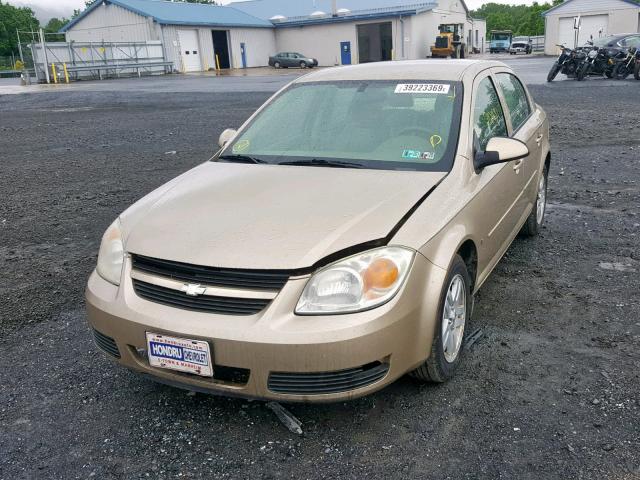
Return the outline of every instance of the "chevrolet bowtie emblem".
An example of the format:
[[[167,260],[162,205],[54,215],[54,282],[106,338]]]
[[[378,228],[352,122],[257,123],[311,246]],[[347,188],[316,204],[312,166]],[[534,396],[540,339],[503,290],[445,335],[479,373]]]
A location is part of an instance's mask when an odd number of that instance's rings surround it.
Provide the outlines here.
[[[199,284],[185,284],[181,289],[181,291],[185,292],[188,296],[198,296],[204,294],[206,291],[206,287],[204,287]]]

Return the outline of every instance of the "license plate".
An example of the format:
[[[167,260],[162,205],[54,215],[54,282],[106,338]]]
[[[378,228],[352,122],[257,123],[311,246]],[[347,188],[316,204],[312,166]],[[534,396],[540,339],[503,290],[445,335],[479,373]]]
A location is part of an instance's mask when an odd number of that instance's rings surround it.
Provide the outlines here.
[[[147,349],[149,362],[151,366],[184,372],[207,377],[213,377],[213,370],[209,343],[202,341],[172,337],[154,333],[147,332]]]

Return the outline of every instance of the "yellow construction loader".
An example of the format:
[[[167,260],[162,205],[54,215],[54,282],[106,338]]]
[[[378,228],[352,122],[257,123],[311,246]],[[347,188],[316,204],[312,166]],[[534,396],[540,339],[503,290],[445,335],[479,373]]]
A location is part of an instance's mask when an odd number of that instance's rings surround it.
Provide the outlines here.
[[[466,45],[462,40],[463,24],[441,24],[439,27],[439,34],[436,38],[435,45],[431,47],[431,56],[434,58],[442,57],[461,58],[465,58],[466,49]]]

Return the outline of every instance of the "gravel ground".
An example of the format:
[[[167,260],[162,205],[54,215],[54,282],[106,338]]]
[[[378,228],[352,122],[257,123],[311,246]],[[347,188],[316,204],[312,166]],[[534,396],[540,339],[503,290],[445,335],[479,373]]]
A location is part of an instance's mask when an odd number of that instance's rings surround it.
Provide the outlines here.
[[[348,403],[314,406],[288,406],[303,423],[303,436],[291,435],[262,403],[194,394],[156,384],[112,364],[93,344],[84,318],[83,287],[95,261],[100,235],[116,215],[148,191],[208,158],[222,128],[239,125],[269,94],[265,93],[49,93],[0,97],[0,349],[0,479],[45,478],[303,478],[640,479],[640,306],[639,302],[640,166],[640,83],[621,82],[617,88],[591,79],[588,88],[570,81],[532,87],[533,94],[551,116],[553,153],[547,222],[541,236],[532,240],[517,239],[479,295],[473,326],[482,328],[485,336],[468,351],[458,376],[447,385],[425,386],[404,378],[375,395]]]

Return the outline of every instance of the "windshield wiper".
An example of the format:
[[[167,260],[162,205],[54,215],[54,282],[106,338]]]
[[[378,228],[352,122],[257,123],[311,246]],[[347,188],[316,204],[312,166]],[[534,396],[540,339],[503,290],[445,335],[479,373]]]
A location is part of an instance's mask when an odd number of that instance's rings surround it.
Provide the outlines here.
[[[223,155],[218,158],[220,160],[237,163],[261,164],[266,163],[264,160],[255,157],[244,155],[235,154],[233,155]]]
[[[338,168],[364,168],[364,165],[357,163],[340,161],[336,160],[314,159],[309,159],[305,160],[300,160],[280,162],[277,164],[282,165],[309,166],[329,167]]]

